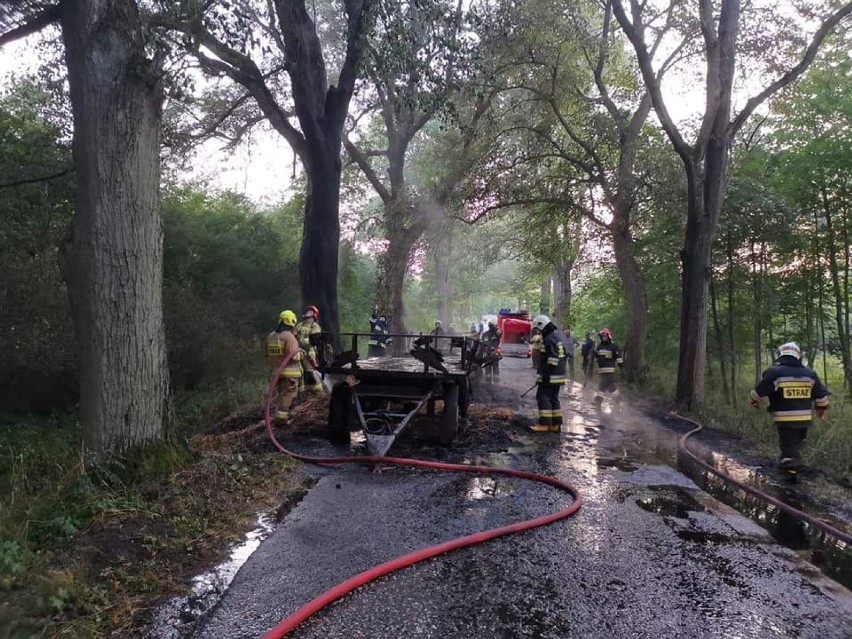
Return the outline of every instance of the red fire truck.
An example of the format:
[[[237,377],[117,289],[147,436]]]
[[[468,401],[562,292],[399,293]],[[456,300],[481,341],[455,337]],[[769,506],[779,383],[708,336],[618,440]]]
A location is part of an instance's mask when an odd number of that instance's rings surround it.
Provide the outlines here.
[[[513,311],[509,309],[501,309],[498,314],[497,325],[502,334],[501,343],[501,351],[504,356],[525,357],[531,357],[530,341],[532,325],[528,310]]]

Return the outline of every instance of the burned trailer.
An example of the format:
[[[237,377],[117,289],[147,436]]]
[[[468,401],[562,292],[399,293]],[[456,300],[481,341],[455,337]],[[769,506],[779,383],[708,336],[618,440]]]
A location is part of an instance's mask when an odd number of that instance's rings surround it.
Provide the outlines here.
[[[328,421],[332,442],[348,444],[351,430],[362,429],[371,455],[385,456],[397,437],[424,408],[429,416],[439,420],[438,437],[440,443],[448,445],[456,438],[467,416],[472,381],[496,354],[479,340],[467,337],[422,335],[388,335],[392,340],[404,340],[409,347],[407,356],[362,357],[361,353],[366,351],[370,333],[341,333],[339,343],[348,344],[348,350],[336,351],[330,346],[336,342],[329,332],[311,336],[319,354],[318,368],[331,392]],[[443,402],[441,414],[435,415],[435,401]]]

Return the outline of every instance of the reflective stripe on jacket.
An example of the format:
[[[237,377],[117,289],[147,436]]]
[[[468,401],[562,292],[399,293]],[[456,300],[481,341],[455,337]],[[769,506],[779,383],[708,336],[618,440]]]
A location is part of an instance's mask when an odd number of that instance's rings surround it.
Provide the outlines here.
[[[278,366],[289,353],[295,353],[289,363],[280,373],[280,377],[287,378],[300,378],[302,375],[302,369],[300,363],[303,357],[303,354],[299,347],[298,340],[292,331],[286,330],[280,333],[273,332],[267,337],[266,348],[267,357],[276,358],[276,366]]]
[[[320,325],[315,321],[303,320],[295,325],[294,332],[300,346],[307,351],[312,357],[316,358],[316,349],[310,343],[310,336],[313,334],[318,334],[322,332]]]
[[[762,379],[751,392],[751,398],[769,397],[768,411],[772,416],[774,422],[792,426],[806,427],[811,423],[813,406],[827,407],[829,403],[828,392],[815,371],[806,367],[797,358],[790,356],[784,356],[778,359],[778,364],[764,371]]]
[[[539,351],[539,364],[536,382],[563,385],[566,381],[566,355],[564,345],[553,323],[546,325]]]
[[[624,364],[616,343],[611,342],[599,344],[596,348],[594,352],[598,367],[599,373],[614,373],[616,365]]]

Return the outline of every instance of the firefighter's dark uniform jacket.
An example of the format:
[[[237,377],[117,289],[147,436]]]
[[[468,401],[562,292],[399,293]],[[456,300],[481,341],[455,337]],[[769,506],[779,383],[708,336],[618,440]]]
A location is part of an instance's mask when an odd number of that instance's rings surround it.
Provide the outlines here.
[[[792,356],[782,356],[775,365],[764,372],[761,380],[751,392],[752,399],[758,400],[762,397],[769,397],[768,411],[777,425],[789,428],[808,428],[812,421],[812,406],[825,407],[829,406],[828,391],[820,380],[816,372],[803,365],[798,359]]]
[[[489,346],[496,349],[500,346],[502,336],[502,332],[498,328],[494,327],[490,327],[487,331],[482,334],[482,341]]]
[[[371,334],[369,338],[368,345],[376,349],[380,349],[383,351],[392,340],[388,336],[388,331],[386,321],[380,318],[371,317],[370,320]]]
[[[614,342],[610,341],[609,342],[598,344],[594,353],[598,367],[598,372],[602,374],[614,374],[616,365],[623,365],[623,360],[617,346]]]
[[[554,324],[550,322],[542,331],[543,338],[539,350],[539,364],[536,382],[560,385],[564,385],[566,381],[566,354],[563,343]]]

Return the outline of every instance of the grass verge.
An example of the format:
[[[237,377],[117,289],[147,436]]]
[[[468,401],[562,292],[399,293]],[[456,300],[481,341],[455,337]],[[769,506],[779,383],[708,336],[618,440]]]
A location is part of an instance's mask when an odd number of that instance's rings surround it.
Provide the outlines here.
[[[744,437],[762,453],[774,459],[779,455],[776,430],[765,408],[757,409],[749,404],[750,386],[739,386],[734,401],[727,401],[719,389],[713,388],[709,385],[703,404],[688,414],[698,421],[710,427],[738,434]],[[811,467],[820,469],[829,476],[845,484],[852,484],[852,403],[840,394],[835,394],[825,419],[817,419],[809,430],[803,454],[806,463]],[[663,404],[671,402],[676,384],[674,373],[650,378],[641,393],[646,396],[651,395]]]
[[[0,417],[0,639],[32,637],[132,637],[157,603],[167,596],[186,592],[186,577],[220,560],[230,542],[238,541],[253,524],[258,512],[275,512],[282,502],[291,502],[306,490],[292,460],[274,450],[257,426],[262,383],[258,382],[180,396],[173,404],[177,431],[164,443],[90,470],[83,463],[75,417],[69,414],[40,417]]]

